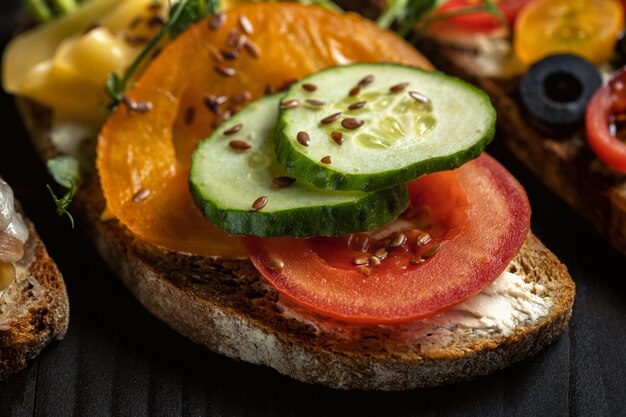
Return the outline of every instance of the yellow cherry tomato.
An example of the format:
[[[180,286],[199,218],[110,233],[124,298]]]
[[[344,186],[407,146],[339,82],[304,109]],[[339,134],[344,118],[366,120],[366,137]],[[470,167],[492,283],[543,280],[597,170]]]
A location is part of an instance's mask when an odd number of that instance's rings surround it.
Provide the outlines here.
[[[618,34],[624,28],[624,8],[618,0],[536,0],[525,7],[520,13],[515,27],[514,42],[515,51],[521,61],[527,64],[531,64],[549,55],[556,53],[566,53],[577,54],[596,64],[600,64],[608,60],[612,55]]]

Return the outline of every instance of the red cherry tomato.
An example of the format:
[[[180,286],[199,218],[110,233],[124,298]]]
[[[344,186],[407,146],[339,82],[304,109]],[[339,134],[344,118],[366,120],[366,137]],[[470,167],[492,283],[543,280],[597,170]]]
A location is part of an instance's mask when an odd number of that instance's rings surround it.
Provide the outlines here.
[[[619,70],[596,92],[587,105],[586,118],[586,128],[587,138],[590,146],[599,159],[611,167],[619,171],[626,172],[626,141],[617,137],[621,135],[626,119],[626,67]]]
[[[476,32],[489,32],[501,27],[501,22],[492,15],[486,12],[465,14],[447,19],[440,24],[458,30]],[[496,4],[499,10],[512,26],[518,13],[530,0],[496,0]],[[474,0],[449,0],[442,5],[438,10],[439,13],[448,12],[477,5],[484,4],[484,1]]]
[[[391,323],[423,318],[436,314],[478,293],[500,275],[519,250],[529,231],[530,208],[524,190],[506,169],[489,156],[485,155],[456,170],[427,175],[409,184],[412,205],[400,218],[384,227],[367,233],[345,237],[303,239],[281,238],[264,239],[247,237],[245,243],[252,261],[261,274],[284,295],[299,304],[325,315],[347,321],[366,323]],[[377,255],[381,262],[370,260],[368,266],[354,265]],[[417,244],[419,239],[425,240],[425,232],[432,240],[425,244]]]

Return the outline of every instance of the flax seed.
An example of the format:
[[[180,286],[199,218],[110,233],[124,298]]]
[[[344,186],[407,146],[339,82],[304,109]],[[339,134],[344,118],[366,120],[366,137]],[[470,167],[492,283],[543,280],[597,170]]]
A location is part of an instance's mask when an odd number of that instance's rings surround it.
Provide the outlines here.
[[[252,205],[252,210],[254,211],[258,211],[265,207],[266,206],[268,202],[268,198],[265,196],[260,196],[260,197],[256,199]]]
[[[356,129],[362,126],[363,126],[364,122],[363,120],[358,119],[350,117],[351,118],[346,118],[342,120],[341,124],[344,128],[352,130]]]
[[[132,200],[134,203],[138,203],[145,200],[146,199],[150,196],[151,192],[149,189],[142,188],[134,194]]]
[[[328,155],[321,158],[321,162],[324,164],[328,165],[332,163],[331,158],[332,157]]]
[[[320,100],[312,99],[307,99],[306,102],[308,105],[316,107],[320,107],[325,105],[327,103],[325,102]]]
[[[368,75],[358,82],[358,86],[361,87],[365,87],[369,85],[374,82],[374,76],[372,75]]]
[[[296,180],[297,179],[285,176],[279,176],[281,177],[277,177],[272,180],[272,185],[277,188],[284,188],[288,187],[293,184]]]
[[[297,100],[287,100],[289,101],[282,102],[280,106],[282,110],[283,109],[290,109],[295,108],[300,106],[300,102]]]
[[[184,117],[184,124],[188,126],[193,124],[195,120],[196,110],[194,107],[188,107],[185,112]]]
[[[350,110],[356,110],[361,109],[365,106],[367,102],[365,101],[360,101],[350,105],[348,108]]]
[[[341,112],[337,112],[322,119],[321,122],[323,124],[329,124],[339,119],[341,115]]]
[[[302,88],[306,91],[311,92],[313,92],[317,90],[317,86],[314,84],[308,83],[304,83],[306,84],[302,84]]]
[[[285,264],[284,261],[278,258],[273,258],[269,261],[268,265],[270,269],[275,270],[281,270],[283,269]]]
[[[403,233],[399,233],[389,242],[389,246],[390,248],[394,248],[402,245],[402,244],[406,242],[406,237]]]
[[[342,132],[336,132],[336,131],[331,133],[331,137],[334,142],[339,145],[342,145],[343,141],[344,141]]]
[[[243,15],[238,18],[238,22],[241,29],[246,35],[250,35],[253,33],[254,29],[252,24],[248,18]]]
[[[220,53],[224,60],[234,60],[238,58],[239,54],[239,52],[235,50],[221,50]]]
[[[240,140],[233,140],[229,142],[229,146],[233,149],[238,150],[246,150],[251,148],[250,144],[244,141]]]
[[[146,113],[152,110],[153,106],[152,102],[147,101],[143,102],[135,100],[127,96],[123,96],[123,101],[129,109],[138,113]]]
[[[152,28],[164,26],[166,24],[166,20],[161,16],[160,15],[157,15],[150,17],[147,22],[147,25]]]
[[[400,83],[393,86],[389,89],[391,93],[399,93],[405,90],[409,85],[409,83],[407,82],[402,82],[404,83]]]
[[[388,252],[386,248],[382,247],[375,251],[374,256],[381,260],[386,258],[388,254]]]
[[[362,266],[359,268],[359,272],[362,274],[366,276],[370,276],[371,274],[371,273],[370,269],[365,266]]]
[[[236,28],[232,28],[229,33],[227,39],[227,44],[232,47],[235,47],[239,37],[239,33],[237,29]]]
[[[441,248],[441,244],[436,244],[438,245],[433,246],[427,250],[427,251],[422,254],[422,258],[426,259],[430,259],[431,258],[437,254]]]
[[[349,96],[355,96],[359,94],[360,92],[360,87],[358,86],[354,86],[349,92]]]
[[[236,94],[231,97],[231,102],[235,104],[241,104],[246,102],[252,99],[252,95],[249,91],[245,91],[242,93]]]
[[[410,259],[409,262],[412,265],[417,265],[421,264],[425,262],[425,260],[421,258],[416,258],[414,259]]]
[[[231,127],[223,132],[223,135],[230,135],[240,132],[243,127],[243,126],[242,122]]]
[[[430,98],[418,92],[415,91],[411,91],[408,93],[410,97],[417,101],[421,103],[428,104],[432,103],[431,102]]]
[[[363,265],[367,265],[369,261],[367,256],[360,256],[355,258],[354,258],[352,262],[355,265],[359,266]]]
[[[260,57],[261,51],[258,45],[250,40],[246,40],[244,44],[243,43],[243,47],[246,51],[252,58],[257,59]]]
[[[233,68],[218,65],[214,67],[214,69],[217,73],[226,77],[231,77],[235,75],[237,71]]]
[[[308,147],[310,143],[310,138],[309,134],[303,131],[299,131],[297,135],[297,142],[303,146]]]
[[[416,244],[418,248],[423,246],[427,244],[431,241],[431,238],[429,234],[424,232],[420,232],[416,238]]]
[[[222,27],[225,22],[226,22],[227,18],[226,14],[222,12],[220,12],[213,16],[210,20],[209,24],[209,28],[212,30],[216,30]]]

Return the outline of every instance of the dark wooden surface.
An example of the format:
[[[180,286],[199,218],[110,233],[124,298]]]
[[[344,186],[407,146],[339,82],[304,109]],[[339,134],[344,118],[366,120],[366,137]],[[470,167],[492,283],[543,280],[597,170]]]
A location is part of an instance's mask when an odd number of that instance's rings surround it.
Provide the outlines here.
[[[363,416],[626,416],[626,258],[619,255],[585,223],[509,156],[497,142],[490,149],[521,181],[529,193],[534,210],[533,230],[568,266],[578,286],[572,323],[555,344],[535,357],[490,376],[448,387],[397,393],[342,392],[296,382],[269,369],[234,361],[212,353],[188,341],[154,318],[136,301],[99,259],[79,231],[70,229],[66,220],[57,218],[45,188],[48,178],[29,143],[10,97],[1,95],[0,172],[12,185],[64,274],[71,299],[71,320],[69,333],[64,341],[51,347],[25,370],[0,384],[0,416],[145,416]],[[1,0],[0,5],[0,28],[2,43],[6,42],[16,23],[18,1]]]

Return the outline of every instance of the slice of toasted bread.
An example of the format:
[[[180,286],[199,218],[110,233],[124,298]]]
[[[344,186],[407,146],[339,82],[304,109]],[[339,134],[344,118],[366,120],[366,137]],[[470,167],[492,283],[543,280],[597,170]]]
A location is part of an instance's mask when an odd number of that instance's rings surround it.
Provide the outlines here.
[[[596,158],[588,145],[583,128],[561,132],[550,130],[535,123],[522,105],[516,90],[518,79],[496,79],[480,76],[481,68],[477,63],[478,57],[474,51],[443,44],[431,39],[422,43],[422,49],[438,68],[474,83],[489,94],[497,111],[499,137],[516,157],[551,189],[595,227],[598,232],[607,237],[612,245],[626,255],[626,174],[620,174],[610,169]]]
[[[62,339],[66,335],[69,319],[69,304],[65,286],[62,276],[53,260],[49,256],[44,245],[31,223],[27,221],[29,237],[25,245],[24,257],[16,264],[18,272],[16,279],[4,292],[0,298],[0,380],[26,367],[27,363],[41,352],[51,342]]]
[[[167,252],[138,240],[115,220],[101,221],[104,202],[97,180],[92,178],[78,193],[75,209],[80,219],[80,226],[92,240],[101,255],[143,305],[156,316],[193,341],[232,358],[268,366],[299,380],[344,389],[398,390],[440,385],[467,379],[500,369],[535,353],[553,341],[563,330],[571,317],[574,294],[574,285],[564,266],[531,233],[511,267],[527,284],[527,291],[545,301],[546,308],[541,315],[522,310],[511,324],[510,332],[489,324],[476,327],[459,326],[458,321],[445,322],[441,317],[407,324],[382,326],[341,323],[297,308],[285,300],[258,274],[249,261],[222,261],[185,254]],[[47,111],[34,103],[18,98],[22,114],[38,150],[45,159],[57,153],[49,138],[50,119]]]

